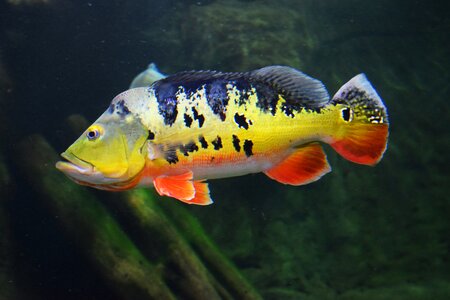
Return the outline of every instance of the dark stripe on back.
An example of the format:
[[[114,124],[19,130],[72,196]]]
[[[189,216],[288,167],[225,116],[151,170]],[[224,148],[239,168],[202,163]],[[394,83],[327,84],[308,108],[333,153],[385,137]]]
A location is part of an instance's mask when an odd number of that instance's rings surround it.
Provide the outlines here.
[[[158,105],[158,109],[159,113],[164,119],[164,124],[171,126],[175,121],[178,113],[177,108],[177,103],[178,105],[177,99],[175,94],[179,87],[174,86],[169,83],[161,83],[157,82],[160,83],[153,86]]]

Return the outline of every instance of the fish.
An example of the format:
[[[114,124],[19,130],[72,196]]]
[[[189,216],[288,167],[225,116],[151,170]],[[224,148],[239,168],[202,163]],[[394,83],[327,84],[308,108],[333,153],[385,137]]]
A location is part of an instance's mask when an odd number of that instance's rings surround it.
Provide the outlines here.
[[[262,172],[270,178],[283,184],[297,186],[314,182],[332,170],[321,144],[327,144],[343,157],[354,163],[373,166],[380,161],[387,147],[389,126],[387,110],[380,97],[364,74],[357,75],[344,84],[331,99],[322,82],[294,68],[287,66],[274,65],[246,72],[186,71],[174,74],[155,82],[150,86],[126,90],[115,97],[105,112],[61,155],[65,160],[56,163],[56,167],[71,179],[79,184],[110,191],[122,191],[137,187],[153,186],[160,195],[174,198],[188,204],[207,205],[213,203],[207,180],[230,177]]]
[[[167,76],[159,71],[155,63],[154,64],[153,62],[148,65],[147,69],[137,75],[132,81],[130,85],[129,89],[140,87],[145,87],[149,86],[154,82],[161,79],[165,78]]]

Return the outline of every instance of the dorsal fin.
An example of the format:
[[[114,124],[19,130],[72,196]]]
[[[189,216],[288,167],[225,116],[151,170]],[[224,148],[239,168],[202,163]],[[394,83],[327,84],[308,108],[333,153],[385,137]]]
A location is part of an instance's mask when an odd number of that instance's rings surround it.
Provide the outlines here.
[[[193,70],[191,71],[184,71],[176,73],[165,78],[159,81],[157,84],[169,83],[176,84],[176,83],[183,84],[189,83],[196,82],[210,81],[215,79],[228,80],[234,80],[245,77],[245,73],[235,72],[225,72],[206,70],[201,70],[197,71]]]
[[[318,80],[312,78],[298,70],[287,66],[274,65],[248,72],[237,72],[201,71],[184,71],[169,76],[156,82],[153,87],[157,88],[170,85],[189,87],[197,87],[204,83],[217,80],[228,81],[237,81],[242,80],[248,83],[262,83],[282,95],[288,104],[298,104],[302,107],[313,108],[319,108],[325,106],[329,101],[329,95],[323,84]]]
[[[298,70],[287,66],[273,65],[275,66],[269,66],[249,72],[251,77],[268,83],[282,94],[288,103],[299,103],[303,106],[312,108],[325,106],[329,101],[329,95],[322,82],[309,76]]]

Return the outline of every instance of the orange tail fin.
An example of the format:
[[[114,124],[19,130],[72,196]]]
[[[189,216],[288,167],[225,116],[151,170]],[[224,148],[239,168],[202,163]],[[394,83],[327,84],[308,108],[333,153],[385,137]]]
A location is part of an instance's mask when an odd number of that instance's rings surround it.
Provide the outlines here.
[[[342,86],[332,99],[333,104],[342,106],[341,112],[341,116],[343,123],[332,140],[330,144],[337,152],[345,158],[356,163],[368,165],[374,165],[381,159],[387,147],[388,131],[389,126],[388,121],[387,111],[381,99],[364,74],[359,74]]]

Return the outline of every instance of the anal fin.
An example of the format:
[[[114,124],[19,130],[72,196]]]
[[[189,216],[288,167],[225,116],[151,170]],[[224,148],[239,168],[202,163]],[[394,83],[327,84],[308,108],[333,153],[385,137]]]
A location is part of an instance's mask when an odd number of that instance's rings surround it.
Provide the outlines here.
[[[269,177],[283,184],[296,185],[303,185],[317,180],[327,173],[331,171],[331,169],[321,146],[317,143],[312,143],[294,150],[296,151],[281,162],[270,169],[264,172]]]
[[[210,198],[210,194],[209,190],[208,183],[203,182],[199,181],[194,181],[195,195],[195,197],[191,200],[186,202],[186,203],[191,204],[204,205],[208,205],[213,203],[212,199]]]
[[[200,181],[193,181],[193,173],[190,171],[179,175],[169,176],[160,176],[154,179],[153,182],[156,190],[160,195],[172,197],[185,203],[192,204],[203,205],[207,205],[213,202],[210,197],[209,191],[208,184]]]

